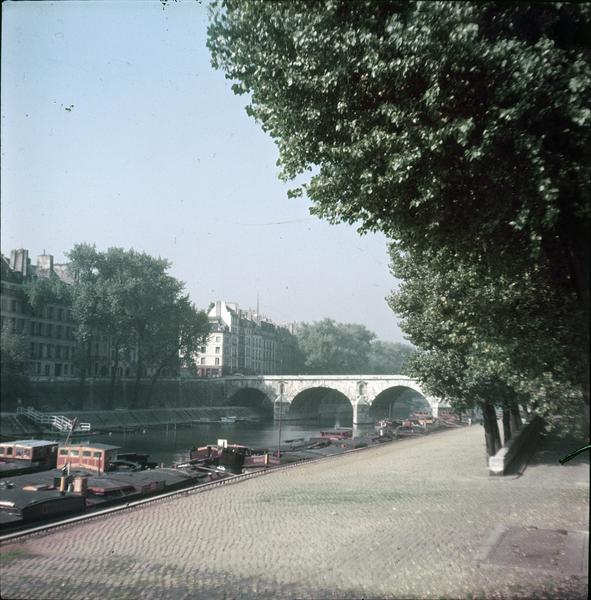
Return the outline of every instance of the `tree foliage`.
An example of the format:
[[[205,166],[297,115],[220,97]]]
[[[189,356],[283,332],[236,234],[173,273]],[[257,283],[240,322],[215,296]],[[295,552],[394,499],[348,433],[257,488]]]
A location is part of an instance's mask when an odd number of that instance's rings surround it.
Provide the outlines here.
[[[308,373],[334,374],[359,373],[367,366],[370,349],[370,344],[376,335],[361,325],[339,323],[327,318],[321,321],[310,324],[302,324],[296,333],[299,347],[304,356],[304,367]]]
[[[77,282],[73,289],[73,310],[79,337],[83,342],[89,341],[93,335],[100,334],[110,336],[117,348],[133,350],[137,357],[136,374],[138,395],[140,378],[150,369],[157,375],[167,366],[176,366],[180,360],[189,361],[192,353],[209,332],[209,324],[205,313],[198,311],[183,293],[183,284],[167,273],[170,265],[167,260],[153,257],[145,253],[119,248],[111,248],[104,252],[98,252],[94,246],[79,243],[69,254],[70,268]]]
[[[43,307],[49,304],[68,305],[72,299],[70,286],[65,283],[56,276],[51,277],[36,277],[24,283],[22,287],[24,298],[35,314],[39,314]]]
[[[418,259],[391,245],[393,273],[404,281],[390,299],[392,309],[402,317],[402,327],[421,350],[410,359],[408,367],[430,394],[450,400],[456,409],[465,410],[477,404],[502,407],[509,412],[518,404],[527,404],[544,416],[581,413],[583,396],[581,380],[584,373],[575,369],[581,366],[578,354],[569,355],[570,317],[561,305],[551,306],[546,302],[552,290],[540,289],[530,277],[518,282],[502,279],[484,279],[481,271],[447,256],[442,252]],[[553,314],[544,314],[553,308]]]
[[[302,370],[307,373],[318,374],[401,374],[402,367],[412,352],[412,348],[407,345],[376,340],[376,335],[361,324],[339,323],[327,318],[321,321],[309,324],[302,324],[296,333],[298,348],[302,358]]]
[[[395,342],[388,342],[374,339],[371,343],[368,359],[368,365],[365,372],[369,374],[403,374],[407,366],[407,362],[415,351],[411,345]]]
[[[446,246],[479,263],[484,258],[499,271],[506,271],[519,256],[526,260],[550,252],[561,268],[554,273],[570,288],[582,283],[583,271],[570,282],[577,257],[586,245],[589,220],[589,140],[591,73],[589,65],[590,5],[562,3],[509,3],[358,1],[331,0],[311,3],[304,1],[227,0],[215,3],[208,37],[214,66],[224,69],[236,93],[250,93],[249,111],[278,143],[283,177],[291,179],[313,168],[320,169],[303,188],[314,203],[313,212],[334,221],[361,222],[363,229],[382,230],[411,250]]]
[[[587,3],[404,2],[371,0],[309,2],[302,0],[225,0],[214,3],[208,41],[215,67],[224,69],[237,94],[250,94],[248,111],[277,142],[282,177],[288,180],[312,170],[314,174],[291,195],[306,193],[313,203],[312,212],[333,222],[360,223],[361,230],[381,230],[397,242],[401,258],[394,272],[408,283],[393,305],[404,317],[410,340],[425,352],[414,360],[417,372],[458,400],[477,393],[491,398],[552,382],[547,389],[582,390],[589,410],[589,262],[591,145],[590,140],[591,107],[591,6]]]

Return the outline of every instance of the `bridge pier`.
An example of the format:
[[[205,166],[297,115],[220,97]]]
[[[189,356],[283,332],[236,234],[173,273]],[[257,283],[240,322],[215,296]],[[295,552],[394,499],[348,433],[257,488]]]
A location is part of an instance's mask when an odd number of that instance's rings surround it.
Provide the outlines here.
[[[373,419],[370,416],[370,407],[365,396],[359,396],[353,405],[353,425],[365,424],[369,424],[373,423]]]

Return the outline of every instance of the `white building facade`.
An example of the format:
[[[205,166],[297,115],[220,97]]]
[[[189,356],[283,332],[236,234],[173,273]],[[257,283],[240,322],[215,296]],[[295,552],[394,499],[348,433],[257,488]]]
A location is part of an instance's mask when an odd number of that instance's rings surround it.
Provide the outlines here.
[[[206,345],[201,347],[200,351],[196,356],[196,368],[198,377],[219,377],[239,373],[246,375],[265,374],[269,375],[293,371],[295,367],[296,343],[294,336],[284,327],[278,326],[252,309],[246,310],[240,309],[238,304],[221,301],[215,301],[208,314],[212,329]]]

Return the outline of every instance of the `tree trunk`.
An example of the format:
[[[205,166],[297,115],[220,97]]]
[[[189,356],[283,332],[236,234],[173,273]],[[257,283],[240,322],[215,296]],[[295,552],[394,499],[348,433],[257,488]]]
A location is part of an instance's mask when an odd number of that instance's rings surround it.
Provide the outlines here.
[[[110,386],[109,390],[107,406],[108,410],[111,410],[113,408],[114,400],[115,388],[117,377],[117,372],[119,360],[119,343],[118,340],[115,344],[115,353],[114,364],[112,368]]]
[[[136,370],[135,385],[132,404],[132,409],[137,409],[139,406],[139,402],[141,386],[141,380],[143,364],[142,359],[141,345],[138,341],[137,352],[137,361]]]
[[[513,403],[510,407],[510,422],[511,434],[515,435],[516,433],[521,427],[523,423],[521,417],[519,409],[519,405],[517,403]]]
[[[511,415],[509,407],[504,405],[503,408],[502,422],[503,424],[503,444],[505,447],[510,440],[512,436],[511,421]]]
[[[151,379],[149,388],[147,394],[146,400],[147,406],[149,406],[151,401],[156,382],[164,366],[165,365],[161,365],[155,372],[152,376]]]
[[[499,432],[495,409],[493,405],[488,402],[482,404],[483,419],[483,423],[485,431],[485,437],[487,456],[494,456],[501,447],[500,433]]]
[[[85,408],[87,397],[87,388],[86,383],[87,375],[90,376],[91,359],[92,345],[92,337],[89,337],[86,344],[86,348],[84,349],[86,356],[85,360],[82,365],[81,371],[80,386],[80,401],[81,405],[80,410],[84,410]]]

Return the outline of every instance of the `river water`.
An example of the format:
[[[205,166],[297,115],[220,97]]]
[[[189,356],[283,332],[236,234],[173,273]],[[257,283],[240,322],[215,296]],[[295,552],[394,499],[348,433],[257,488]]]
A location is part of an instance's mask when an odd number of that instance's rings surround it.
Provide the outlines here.
[[[93,436],[90,441],[120,446],[123,451],[150,454],[150,460],[167,465],[185,462],[189,457],[190,449],[194,446],[216,444],[218,439],[226,439],[230,443],[240,444],[255,448],[265,448],[273,451],[277,449],[279,438],[279,423],[271,421],[259,422],[213,423],[196,424],[189,427],[175,428],[170,425],[168,429],[148,430],[144,433],[116,433]],[[281,443],[284,448],[287,441],[299,438],[307,439],[318,436],[322,429],[331,429],[336,426],[351,427],[351,418],[336,420],[334,417],[315,421],[297,421],[281,422]],[[362,430],[374,429],[370,426]],[[361,432],[356,429],[356,434]]]

